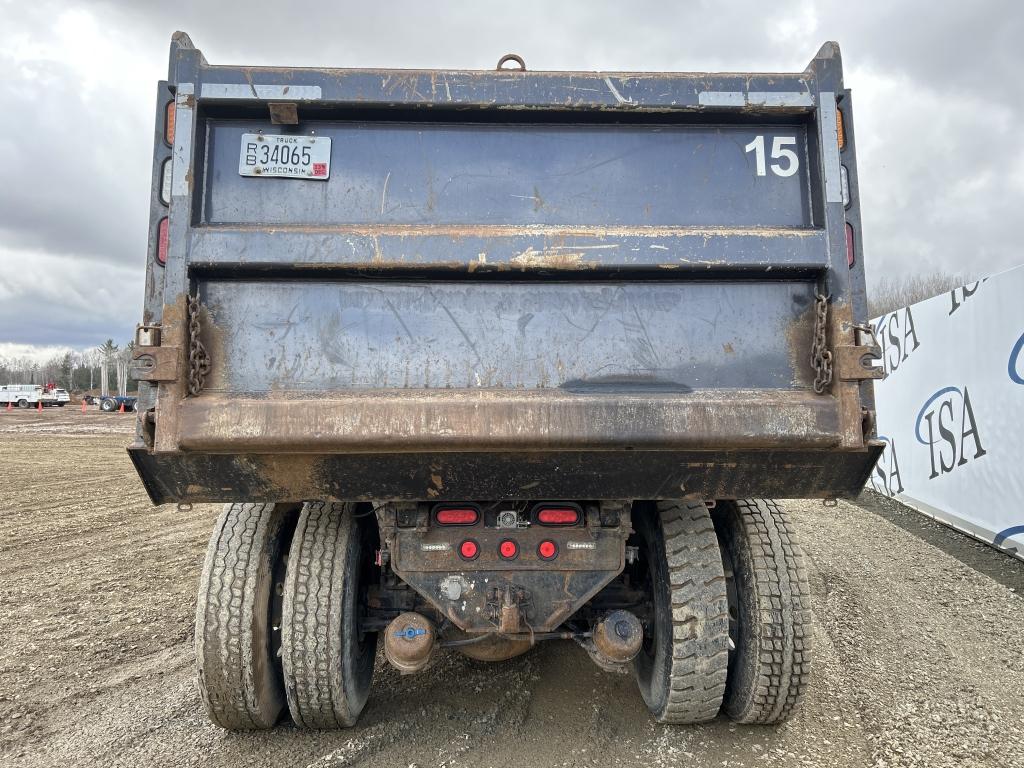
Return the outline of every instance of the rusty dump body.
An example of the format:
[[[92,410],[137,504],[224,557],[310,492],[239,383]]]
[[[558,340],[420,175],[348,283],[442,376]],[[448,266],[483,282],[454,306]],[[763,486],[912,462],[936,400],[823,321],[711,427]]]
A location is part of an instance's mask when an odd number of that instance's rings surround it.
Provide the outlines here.
[[[141,379],[138,434],[131,456],[153,502],[344,500],[576,499],[589,501],[674,498],[835,497],[858,493],[882,448],[874,439],[869,343],[854,326],[866,320],[852,100],[844,85],[838,47],[828,42],[801,74],[734,74],[300,69],[211,66],[180,32],[172,42],[169,76],[158,88],[151,229],[144,314],[133,372]],[[331,138],[328,179],[243,177],[238,166],[243,133]]]

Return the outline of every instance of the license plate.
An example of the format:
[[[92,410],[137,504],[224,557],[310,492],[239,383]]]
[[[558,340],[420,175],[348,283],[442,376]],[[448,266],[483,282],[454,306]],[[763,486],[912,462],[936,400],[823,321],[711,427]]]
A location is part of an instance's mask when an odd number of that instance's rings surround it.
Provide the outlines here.
[[[293,135],[242,134],[239,167],[239,175],[254,177],[277,177],[320,180],[328,180],[330,171],[331,138]]]

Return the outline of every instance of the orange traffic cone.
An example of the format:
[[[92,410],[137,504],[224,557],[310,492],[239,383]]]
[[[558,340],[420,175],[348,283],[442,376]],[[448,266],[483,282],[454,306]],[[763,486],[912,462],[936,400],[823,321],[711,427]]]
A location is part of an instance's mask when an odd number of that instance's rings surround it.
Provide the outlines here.
[[[40,400],[38,401],[37,402],[37,411],[41,413],[43,409],[42,401]]]
[[[13,401],[9,400],[7,404],[6,410],[10,412],[13,408]]]
[[[119,409],[119,413],[125,413],[125,406],[123,400],[122,402]]]
[[[83,397],[81,409],[82,413],[86,413],[87,411],[87,404],[85,399]]]

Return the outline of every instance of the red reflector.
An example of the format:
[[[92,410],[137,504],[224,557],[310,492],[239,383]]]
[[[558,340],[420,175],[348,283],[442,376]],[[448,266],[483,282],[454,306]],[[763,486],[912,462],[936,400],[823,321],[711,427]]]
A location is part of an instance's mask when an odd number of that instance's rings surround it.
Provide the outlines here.
[[[579,520],[579,511],[573,508],[546,508],[538,511],[538,521],[543,524],[548,525],[575,525]]]
[[[465,540],[460,544],[459,553],[462,558],[466,560],[474,560],[479,554],[479,548],[476,542],[472,540]]]
[[[518,553],[518,546],[513,540],[503,540],[499,546],[499,553],[503,559],[512,559],[516,557]]]
[[[445,525],[474,525],[478,520],[479,514],[477,510],[473,508],[454,508],[439,510],[436,514],[436,520],[438,524]]]
[[[169,226],[168,217],[165,217],[160,220],[158,227],[158,235],[157,252],[156,257],[158,262],[162,265],[166,264],[169,242]]]
[[[851,223],[846,223],[846,246],[848,267],[853,268],[855,261],[854,232]]]
[[[557,554],[557,546],[552,540],[543,540],[538,547],[538,553],[542,560],[552,560]]]

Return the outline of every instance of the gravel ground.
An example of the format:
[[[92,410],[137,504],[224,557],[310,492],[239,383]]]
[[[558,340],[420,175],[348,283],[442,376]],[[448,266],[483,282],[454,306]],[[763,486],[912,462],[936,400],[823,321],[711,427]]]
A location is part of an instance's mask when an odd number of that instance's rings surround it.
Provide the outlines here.
[[[197,506],[189,512],[150,506],[123,450],[131,430],[131,416],[62,410],[0,414],[0,616],[5,632],[0,651],[0,765],[25,766],[84,765],[120,766],[201,765],[397,766],[630,765],[1024,766],[1024,604],[1017,591],[1024,583],[1024,564],[875,498],[827,509],[817,502],[788,502],[808,557],[813,593],[816,653],[810,693],[793,719],[779,727],[737,727],[723,718],[701,727],[668,727],[652,724],[630,677],[600,672],[573,643],[548,643],[513,661],[485,666],[453,654],[422,675],[401,677],[379,662],[372,696],[358,727],[344,732],[303,732],[286,723],[265,734],[228,734],[207,723],[194,685],[191,639],[196,585],[215,507]]]

